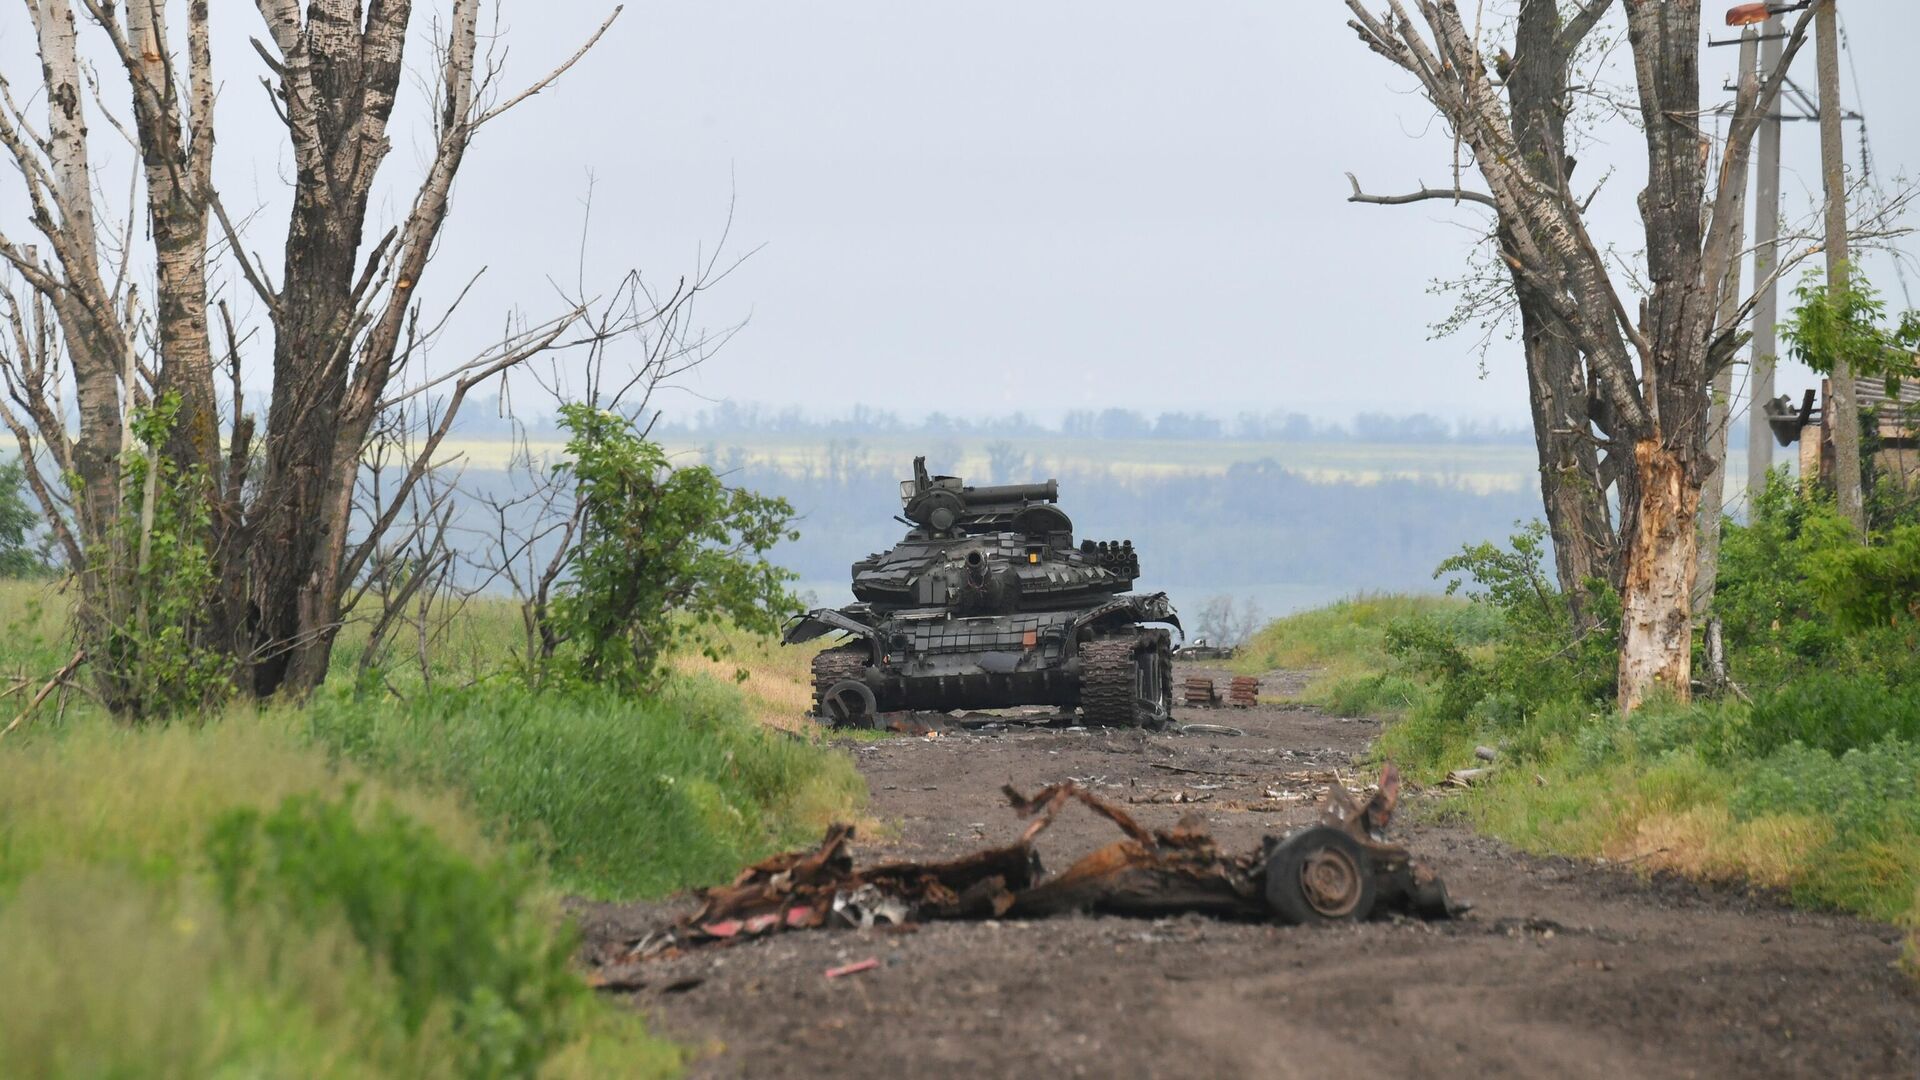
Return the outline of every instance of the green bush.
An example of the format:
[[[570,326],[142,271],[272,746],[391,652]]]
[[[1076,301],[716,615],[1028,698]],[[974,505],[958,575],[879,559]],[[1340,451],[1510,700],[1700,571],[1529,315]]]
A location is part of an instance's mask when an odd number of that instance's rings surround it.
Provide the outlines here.
[[[1913,583],[1920,580],[1920,525],[1898,523],[1871,545],[1862,545],[1827,497],[1808,491],[1782,473],[1775,473],[1753,502],[1750,523],[1725,522],[1714,610],[1724,626],[1731,676],[1759,698],[1808,675],[1861,676],[1886,684],[1920,683],[1920,626],[1911,612]]]
[[[1411,698],[1420,728],[1399,741],[1404,750],[1412,753],[1454,752],[1484,733],[1523,753],[1535,751],[1564,726],[1562,712],[1569,708],[1579,713],[1610,701],[1613,692],[1618,618],[1618,600],[1602,582],[1591,582],[1588,610],[1577,618],[1569,599],[1555,588],[1544,568],[1547,544],[1545,528],[1536,521],[1512,536],[1506,548],[1488,544],[1467,547],[1441,564],[1435,576],[1454,575],[1447,588],[1449,594],[1466,591],[1477,618],[1445,620],[1418,616],[1395,621],[1386,632],[1386,648],[1401,672],[1419,678],[1430,690]],[[1418,771],[1437,771],[1447,763],[1430,759],[1411,762]],[[1544,727],[1536,721],[1546,709],[1553,721]]]
[[[585,989],[566,967],[573,941],[555,930],[533,898],[534,883],[526,868],[505,860],[479,865],[452,851],[423,827],[384,805],[365,826],[356,821],[350,800],[293,795],[268,815],[247,807],[230,811],[211,824],[207,850],[218,894],[229,915],[262,906],[286,918],[303,937],[342,917],[353,936],[396,980],[403,1024],[412,1033],[443,1012],[463,1051],[466,1076],[527,1076],[568,1037],[568,1013]]]
[[[1318,695],[1317,705],[1338,715],[1355,717],[1405,713],[1417,707],[1426,697],[1426,689],[1421,683],[1405,675],[1390,672],[1376,674],[1347,676],[1335,679]]]
[[[1895,822],[1920,832],[1920,744],[1888,739],[1838,755],[1796,744],[1788,745],[1758,761],[1736,790],[1729,804],[1738,817],[1748,818],[1773,811],[1815,814],[1831,818],[1843,829],[1871,829]]]
[[[1920,620],[1920,524],[1898,525],[1871,545],[1849,545],[1820,553],[1811,568],[1811,584],[1826,609],[1844,629],[1855,631],[1906,626],[1907,647],[1911,650],[1913,629]]]
[[[735,689],[704,679],[675,677],[653,697],[636,700],[605,691],[537,692],[506,684],[427,694],[403,703],[337,697],[315,701],[305,717],[314,738],[354,761],[385,774],[456,790],[505,837],[538,846],[564,886],[599,897],[653,895],[725,879],[745,861],[809,837],[830,817],[851,808],[863,787],[848,761],[836,752],[787,738],[752,721]]]
[[[1872,745],[1888,736],[1920,743],[1920,684],[1892,685],[1870,674],[1817,672],[1805,675],[1755,699],[1746,738],[1753,752],[1765,755],[1794,742],[1835,754]]]
[[[637,691],[655,688],[662,674],[662,659],[680,645],[695,648],[717,661],[721,655],[720,624],[770,636],[799,604],[786,589],[795,575],[764,558],[776,542],[799,539],[789,527],[794,511],[785,500],[725,486],[718,475],[705,466],[679,468],[626,417],[583,404],[567,404],[560,409],[560,424],[568,430],[567,460],[555,470],[573,477],[579,508],[580,534],[567,556],[567,571],[539,630],[542,652],[532,674],[539,680],[575,681]]]
[[[1746,819],[1769,813],[1800,813],[1832,823],[1833,837],[1809,858],[1807,869],[1793,885],[1794,896],[1804,902],[1861,911],[1878,918],[1912,917],[1917,910],[1906,906],[1920,882],[1920,744],[1888,739],[1838,756],[1792,743],[1758,762],[1733,793],[1729,804],[1736,815]]]

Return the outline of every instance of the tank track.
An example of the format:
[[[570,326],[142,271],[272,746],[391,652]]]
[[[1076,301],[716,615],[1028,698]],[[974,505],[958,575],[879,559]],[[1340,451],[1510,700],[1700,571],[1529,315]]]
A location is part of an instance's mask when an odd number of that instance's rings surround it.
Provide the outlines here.
[[[1141,643],[1136,635],[1122,638],[1096,640],[1083,643],[1078,650],[1082,664],[1080,708],[1084,722],[1090,725],[1125,727],[1139,726],[1141,718],[1135,693],[1137,655]]]
[[[846,679],[859,679],[871,655],[867,645],[852,642],[826,649],[815,655],[811,663],[812,675],[814,716],[824,722],[830,722],[830,715],[825,706],[825,694],[835,684]]]

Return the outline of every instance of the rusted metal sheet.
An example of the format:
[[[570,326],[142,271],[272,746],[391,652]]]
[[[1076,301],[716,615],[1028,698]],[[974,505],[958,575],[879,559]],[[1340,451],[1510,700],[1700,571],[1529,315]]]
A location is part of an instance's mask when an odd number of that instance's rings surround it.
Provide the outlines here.
[[[1383,834],[1399,795],[1399,775],[1389,764],[1375,793],[1364,804],[1335,783],[1322,806],[1321,824],[1283,838],[1269,837],[1252,852],[1222,852],[1197,818],[1184,818],[1172,829],[1148,830],[1122,808],[1069,781],[1026,796],[1010,787],[1004,789],[1013,812],[1031,820],[1017,841],[945,861],[884,863],[856,870],[850,850],[852,826],[834,825],[816,849],[777,855],[744,869],[731,884],[704,891],[694,913],[603,958],[602,968],[612,970],[673,952],[798,930],[903,925],[930,919],[1036,918],[1080,910],[1146,917],[1188,912],[1300,922],[1358,920],[1388,909],[1439,919],[1456,911],[1439,880],[1404,848],[1386,841]],[[1112,822],[1123,837],[1086,855],[1057,875],[1044,875],[1033,843],[1061,812],[1076,803]]]

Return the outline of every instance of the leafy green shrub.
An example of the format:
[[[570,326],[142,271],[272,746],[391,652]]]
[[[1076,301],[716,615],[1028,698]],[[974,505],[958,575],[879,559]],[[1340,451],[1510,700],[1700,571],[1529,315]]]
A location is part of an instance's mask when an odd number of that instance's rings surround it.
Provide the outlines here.
[[[1826,497],[1807,491],[1786,475],[1777,472],[1754,499],[1750,523],[1725,522],[1714,610],[1724,624],[1731,675],[1759,698],[1808,675],[1859,676],[1890,685],[1920,681],[1920,626],[1911,610],[1914,583],[1920,580],[1920,527],[1898,524],[1882,543],[1862,545]]]
[[[1654,758],[1685,752],[1695,752],[1709,762],[1726,763],[1748,751],[1751,720],[1747,708],[1730,701],[1697,700],[1687,705],[1656,697],[1622,719],[1611,714],[1599,720],[1604,726],[1619,729],[1626,746],[1641,757]]]
[[[847,812],[862,787],[850,764],[835,752],[782,737],[751,720],[734,688],[703,679],[675,677],[653,697],[635,700],[607,691],[543,692],[498,685],[423,695],[402,704],[337,697],[315,701],[307,712],[308,729],[319,742],[376,771],[457,790],[505,836],[538,845],[567,887],[601,897],[651,895],[721,880],[778,845],[806,839],[831,816]]]
[[[1415,706],[1426,697],[1425,687],[1405,675],[1389,672],[1376,674],[1348,676],[1334,680],[1317,696],[1317,704],[1322,708],[1342,716],[1362,717],[1404,713]]]
[[[773,634],[798,603],[785,588],[797,576],[763,558],[778,541],[799,538],[788,526],[794,512],[786,500],[726,487],[712,470],[703,466],[675,469],[660,446],[646,440],[627,418],[580,403],[561,407],[560,423],[569,431],[568,460],[557,469],[574,477],[581,521],[577,543],[568,556],[568,573],[542,626],[539,677],[559,676],[636,691],[653,688],[661,676],[661,658],[679,645],[690,643],[715,660],[721,656],[716,619],[751,633]]]
[[[1746,737],[1753,752],[1765,755],[1794,742],[1835,754],[1871,745],[1888,736],[1920,743],[1920,684],[1891,685],[1869,673],[1810,673],[1756,699]]]
[[[48,571],[48,556],[36,542],[35,531],[43,522],[39,512],[29,503],[25,492],[25,474],[23,462],[17,459],[0,465],[0,578],[37,577]]]
[[[1758,761],[1735,793],[1730,804],[1736,814],[1747,818],[1770,812],[1797,812],[1827,816],[1844,828],[1873,828],[1894,820],[1920,832],[1920,744],[1889,738],[1862,749],[1853,749],[1838,755],[1793,743]]]
[[[585,988],[566,968],[572,941],[555,932],[531,898],[533,881],[524,867],[505,861],[480,866],[453,852],[423,827],[385,806],[364,826],[356,820],[350,801],[304,795],[290,797],[268,815],[247,807],[226,812],[209,829],[208,854],[218,894],[229,915],[262,906],[284,916],[305,935],[336,917],[343,918],[355,939],[395,977],[404,1026],[411,1033],[444,1012],[464,1051],[467,1076],[528,1076],[567,1036],[567,1013]]]
[[[1920,621],[1920,525],[1898,525],[1876,544],[1840,547],[1820,553],[1811,566],[1810,583],[1826,609],[1844,629],[1856,631],[1899,627],[1904,623],[1908,633],[1907,645],[1911,648],[1913,630]]]
[[[1590,582],[1589,609],[1578,619],[1567,597],[1556,589],[1545,571],[1546,529],[1536,521],[1512,536],[1507,548],[1483,544],[1466,548],[1441,564],[1435,576],[1454,574],[1447,587],[1449,594],[1467,590],[1473,608],[1485,613],[1480,636],[1467,638],[1460,623],[1420,618],[1397,621],[1387,631],[1387,650],[1405,669],[1424,678],[1432,688],[1420,709],[1432,723],[1453,728],[1464,737],[1479,729],[1524,736],[1534,716],[1543,709],[1567,703],[1582,706],[1609,700],[1614,687],[1618,610],[1616,597],[1601,582]],[[1534,732],[1522,742],[1537,743],[1541,733]]]
[[[106,705],[118,716],[136,722],[214,710],[234,692],[232,659],[208,636],[207,599],[216,594],[214,562],[204,540],[211,534],[211,506],[205,495],[205,473],[182,469],[168,457],[151,449],[164,444],[179,409],[178,394],[169,393],[145,409],[137,410],[130,426],[144,452],[132,447],[126,462],[127,507],[116,519],[114,540],[89,551],[85,574],[108,584],[88,591],[104,598],[104,608],[83,606],[77,628],[89,654],[88,661],[105,688]]]

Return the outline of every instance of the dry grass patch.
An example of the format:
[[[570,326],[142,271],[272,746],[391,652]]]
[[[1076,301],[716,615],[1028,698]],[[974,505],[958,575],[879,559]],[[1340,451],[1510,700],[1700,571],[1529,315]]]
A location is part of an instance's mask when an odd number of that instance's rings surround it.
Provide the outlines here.
[[[752,716],[761,724],[784,731],[811,736],[818,729],[808,718],[812,708],[812,689],[810,680],[797,678],[785,671],[753,666],[730,660],[717,661],[699,654],[680,654],[669,661],[673,670],[680,674],[709,677],[721,682],[734,682],[745,696]],[[737,675],[743,671],[746,677],[740,680]]]
[[[1668,871],[1699,880],[1717,882],[1747,882],[1771,888],[1789,888],[1801,877],[1811,855],[1833,838],[1832,824],[1803,815],[1781,814],[1738,822],[1724,805],[1702,805],[1679,811],[1656,811],[1642,815],[1629,814],[1619,822],[1619,835],[1605,847],[1608,858],[1635,863],[1649,871]]]

